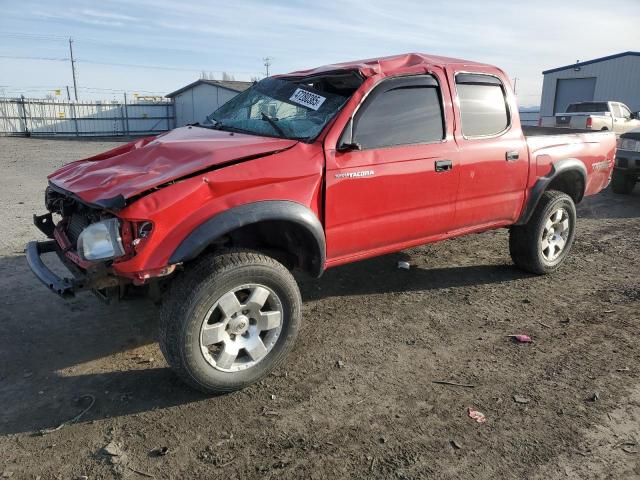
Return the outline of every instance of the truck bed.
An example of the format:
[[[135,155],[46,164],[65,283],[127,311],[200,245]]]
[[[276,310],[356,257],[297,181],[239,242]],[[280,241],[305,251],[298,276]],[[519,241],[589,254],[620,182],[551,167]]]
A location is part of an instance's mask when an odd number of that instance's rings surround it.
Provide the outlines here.
[[[527,126],[523,125],[522,128],[523,132],[526,137],[541,136],[557,135],[561,135],[581,133],[595,133],[591,130],[583,129],[577,129],[558,127],[548,127],[544,126],[540,127],[536,126]]]
[[[544,176],[548,174],[553,164],[564,159],[573,159],[581,161],[585,166],[588,178],[584,195],[589,195],[599,192],[609,183],[610,172],[615,153],[616,143],[616,137],[614,133],[607,131],[597,131],[550,127],[534,127],[522,126],[532,164],[536,167],[534,178]]]

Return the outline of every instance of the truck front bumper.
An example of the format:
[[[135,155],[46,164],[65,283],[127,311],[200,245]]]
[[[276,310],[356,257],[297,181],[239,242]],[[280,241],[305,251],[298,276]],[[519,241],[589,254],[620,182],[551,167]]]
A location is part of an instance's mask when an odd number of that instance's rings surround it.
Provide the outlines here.
[[[623,173],[631,175],[640,175],[640,152],[634,152],[623,150],[618,150],[616,153],[615,165],[615,169]]]
[[[62,278],[47,267],[41,259],[41,255],[45,253],[54,252],[57,250],[57,244],[55,240],[41,241],[43,242],[32,241],[27,244],[25,251],[27,262],[31,270],[39,280],[47,286],[52,291],[63,297],[70,297],[74,296],[79,286],[83,286],[82,283],[78,284],[78,279],[74,278]]]
[[[55,239],[45,241],[32,241],[27,244],[25,251],[27,262],[34,275],[53,292],[64,298],[74,297],[77,292],[89,290],[94,292],[99,298],[106,300],[108,296],[108,290],[129,283],[127,279],[119,279],[107,273],[103,270],[91,271],[85,271],[75,265],[67,259]],[[72,273],[72,277],[60,277],[47,266],[42,260],[41,255],[50,252],[56,252],[63,265]]]

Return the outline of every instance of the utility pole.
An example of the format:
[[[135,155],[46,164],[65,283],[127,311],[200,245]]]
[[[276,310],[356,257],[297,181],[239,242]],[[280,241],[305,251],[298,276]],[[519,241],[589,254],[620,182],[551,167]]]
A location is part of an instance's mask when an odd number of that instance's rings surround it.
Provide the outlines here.
[[[271,66],[273,58],[268,56],[264,58],[263,58],[265,69],[266,67],[266,77],[269,77],[269,67]]]
[[[72,38],[69,38],[70,58],[71,63],[73,80],[75,101],[78,101],[77,88],[76,76],[75,65],[75,60],[74,60],[72,44],[73,42]]]
[[[66,89],[68,99],[69,103],[71,100],[69,87],[67,84]]]

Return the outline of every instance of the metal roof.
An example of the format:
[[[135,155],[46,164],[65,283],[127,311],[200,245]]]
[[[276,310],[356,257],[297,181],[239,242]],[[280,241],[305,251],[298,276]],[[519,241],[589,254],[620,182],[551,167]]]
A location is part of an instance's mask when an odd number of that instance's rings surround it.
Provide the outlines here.
[[[206,84],[223,88],[237,92],[241,92],[249,88],[254,82],[237,81],[233,80],[217,80],[199,79],[194,82],[166,95],[167,98],[171,98],[189,89],[193,88],[198,85],[202,84]]]
[[[541,73],[546,74],[551,73],[583,66],[595,63],[597,63],[621,57],[628,56],[640,56],[640,52],[628,51],[595,59],[555,68],[544,71]]]

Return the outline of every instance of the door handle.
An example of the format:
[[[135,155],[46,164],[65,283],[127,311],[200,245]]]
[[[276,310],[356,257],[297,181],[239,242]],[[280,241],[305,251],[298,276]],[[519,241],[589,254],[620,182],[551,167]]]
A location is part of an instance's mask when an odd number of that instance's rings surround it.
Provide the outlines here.
[[[519,159],[519,152],[517,151],[507,151],[505,154],[506,161],[515,161]]]
[[[438,172],[443,172],[452,170],[453,166],[453,164],[452,160],[438,160],[436,161],[435,162],[435,171]]]

